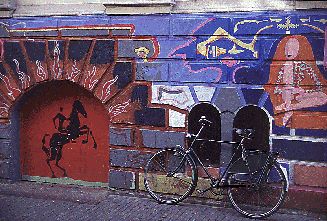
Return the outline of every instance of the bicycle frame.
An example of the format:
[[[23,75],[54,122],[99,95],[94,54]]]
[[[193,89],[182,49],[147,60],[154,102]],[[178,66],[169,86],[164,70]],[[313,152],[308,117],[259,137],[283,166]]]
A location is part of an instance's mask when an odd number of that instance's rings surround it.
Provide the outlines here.
[[[288,188],[288,182],[286,169],[281,167],[277,160],[278,153],[268,151],[254,150],[248,149],[245,144],[245,140],[252,139],[254,129],[236,129],[236,132],[241,138],[239,142],[205,139],[201,139],[201,133],[204,133],[204,128],[213,123],[202,116],[199,121],[201,126],[197,134],[187,134],[186,138],[191,138],[188,143],[188,147],[177,146],[174,148],[166,148],[157,152],[149,160],[145,168],[144,179],[144,185],[151,197],[160,203],[175,204],[185,199],[195,191],[202,194],[208,191],[217,196],[221,195],[223,188],[227,188],[227,195],[234,208],[243,215],[249,218],[261,218],[269,216],[278,210],[285,198]],[[218,178],[211,175],[209,171],[195,151],[196,147],[204,142],[213,142],[220,143],[235,144],[232,155],[225,169]],[[211,182],[203,188],[196,188],[198,183],[198,170],[201,166],[206,175],[205,180]],[[158,182],[168,176],[166,185],[179,189],[171,192],[164,189],[157,189]],[[251,208],[242,206],[250,200]]]
[[[211,182],[211,186],[202,191],[205,192],[213,188],[222,187],[222,188],[235,187],[242,187],[246,186],[253,185],[248,183],[246,184],[228,184],[224,183],[226,176],[230,169],[233,163],[233,160],[235,156],[236,152],[233,153],[225,170],[221,176],[217,179],[212,176],[199,157],[196,153],[193,148],[196,141],[203,141],[221,143],[233,144],[237,144],[236,150],[241,150],[242,154],[241,158],[237,159],[242,159],[247,167],[249,172],[250,170],[247,158],[247,154],[245,149],[243,145],[244,141],[250,138],[242,137],[241,142],[227,141],[221,141],[201,139],[199,137],[205,126],[205,124],[203,124],[198,132],[195,136],[188,149],[182,148],[182,149],[185,154],[179,165],[172,173],[172,174],[176,172],[180,169],[187,155],[189,155],[192,159],[195,158],[197,164],[199,164],[205,172],[205,173],[209,178]],[[254,185],[260,185],[261,183],[266,177],[268,173],[269,164],[273,162],[271,158],[271,154],[269,154],[265,164],[262,168],[264,172],[260,174],[258,181]],[[254,150],[252,152],[262,152]],[[252,179],[252,174],[250,173],[249,174]]]

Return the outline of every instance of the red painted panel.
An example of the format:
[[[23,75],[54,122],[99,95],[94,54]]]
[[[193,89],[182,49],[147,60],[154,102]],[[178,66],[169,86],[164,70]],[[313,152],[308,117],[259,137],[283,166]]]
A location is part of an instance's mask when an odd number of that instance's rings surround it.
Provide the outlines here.
[[[52,168],[55,177],[64,177],[64,169],[68,177],[78,180],[97,182],[108,182],[109,152],[109,118],[106,110],[102,104],[89,92],[77,85],[67,81],[55,81],[42,84],[25,94],[22,103],[20,114],[20,122],[21,169],[22,175],[49,177],[53,176],[51,169]],[[59,113],[69,119],[64,121],[63,126],[60,130],[55,128],[53,118]],[[82,132],[87,132],[86,127],[82,128],[84,124],[92,131],[97,147],[94,149],[94,143],[90,133],[89,133],[88,143],[82,144],[86,137]],[[82,116],[81,106],[84,106],[87,117]],[[59,118],[55,118],[55,123],[57,128],[59,125]],[[62,157],[58,162],[59,166],[56,166],[56,160],[60,158],[60,148]],[[73,109],[77,111],[76,114],[71,114]],[[49,160],[50,168],[47,164],[47,159]],[[76,126],[79,120],[80,125]]]

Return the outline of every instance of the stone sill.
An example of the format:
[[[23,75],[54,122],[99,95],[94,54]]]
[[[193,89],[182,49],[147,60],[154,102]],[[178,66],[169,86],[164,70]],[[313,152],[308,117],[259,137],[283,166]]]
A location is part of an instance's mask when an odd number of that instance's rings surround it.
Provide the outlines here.
[[[187,13],[203,13],[226,12],[243,12],[256,11],[279,10],[283,11],[286,10],[321,9],[326,9],[327,5],[325,1],[292,1],[278,0],[272,1],[250,0],[241,0],[237,1],[225,0],[91,0],[81,0],[71,1],[75,3],[73,4],[62,3],[67,1],[65,0],[17,0],[17,9],[15,10],[5,4],[0,5],[0,17],[38,16],[72,15],[84,15],[99,14],[118,15],[141,14],[152,14]]]
[[[103,14],[105,11],[106,7],[102,4],[51,4],[47,5],[18,5],[16,10],[13,16],[15,17],[30,16],[46,16],[67,15],[78,15],[99,14]]]
[[[9,18],[13,16],[13,14],[14,10],[9,10],[7,9],[3,10],[5,9],[0,9],[0,19],[3,18]]]
[[[112,6],[127,6],[132,7],[147,6],[151,6],[170,5],[176,5],[175,0],[112,0],[107,2],[103,1],[104,6],[105,5]]]

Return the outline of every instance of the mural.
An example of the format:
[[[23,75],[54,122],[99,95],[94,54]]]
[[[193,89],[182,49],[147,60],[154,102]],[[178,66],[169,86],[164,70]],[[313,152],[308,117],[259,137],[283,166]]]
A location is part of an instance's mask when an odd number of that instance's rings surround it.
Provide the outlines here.
[[[310,11],[304,12],[274,12],[227,14],[186,14],[139,16],[86,16],[39,18],[16,18],[0,21],[0,119],[2,124],[10,124],[14,105],[21,103],[20,130],[21,171],[23,175],[46,177],[67,177],[77,180],[108,183],[112,187],[138,188],[137,180],[141,180],[144,162],[158,149],[166,146],[185,145],[185,132],[192,132],[197,126],[197,118],[206,113],[215,123],[214,130],[208,132],[210,137],[225,140],[239,139],[232,131],[233,127],[251,127],[257,129],[256,137],[249,146],[267,150],[276,150],[282,153],[286,164],[291,168],[290,162],[294,160],[327,163],[326,147],[327,103],[326,81],[327,73],[327,20],[325,12]],[[197,151],[207,162],[208,166],[220,167],[224,157],[225,147],[205,145]]]
[[[287,127],[301,129],[325,129],[327,124],[325,111],[326,107],[326,68],[316,61],[323,61],[324,56],[318,45],[322,46],[323,42],[318,37],[292,34],[302,32],[306,33],[310,30],[318,35],[323,36],[325,24],[325,19],[300,18],[298,23],[293,23],[295,19],[290,16],[282,18],[277,18],[275,16],[264,19],[235,19],[232,23],[234,27],[230,28],[227,18],[210,18],[199,25],[190,33],[190,40],[183,44],[179,45],[169,53],[169,57],[183,59],[183,69],[177,67],[180,63],[176,62],[176,81],[193,81],[214,84],[218,88],[225,87],[220,84],[228,83],[228,87],[236,87],[240,92],[236,96],[243,100],[243,104],[255,104],[267,108],[268,102],[272,101],[273,111],[269,113],[274,117],[274,124],[279,127]],[[186,109],[180,102],[182,96],[169,101],[182,109]],[[200,100],[202,95],[197,92],[191,100]],[[219,96],[216,91],[209,102],[215,102],[215,97]],[[306,116],[315,116],[315,122],[310,122]],[[263,84],[265,92],[257,90]],[[233,112],[239,107],[235,106],[228,111]],[[199,86],[189,86],[191,91]],[[252,103],[255,96],[259,96],[256,102]],[[280,34],[273,38],[270,34]],[[251,90],[251,98],[246,97]],[[153,85],[155,91],[158,85]],[[219,109],[226,109],[219,106]]]
[[[275,120],[275,124],[279,126],[288,126],[294,128],[308,128],[312,127],[324,129],[327,122],[325,121],[326,117],[324,112],[327,106],[326,82],[315,62],[314,55],[311,46],[306,37],[298,35],[291,35],[283,38],[278,45],[273,60],[279,62],[272,62],[269,75],[270,77],[266,87],[266,89],[270,94],[274,106]],[[311,115],[311,112],[322,112],[317,119],[316,126],[312,126],[313,122],[303,121],[296,119],[304,116],[302,115]],[[294,123],[290,122],[293,118]],[[268,85],[277,85],[272,87]]]
[[[133,36],[134,28],[133,24],[109,25],[95,25],[79,27],[73,26],[64,26],[57,29],[49,27],[32,27],[25,27],[30,24],[17,23],[10,28],[4,22],[2,28],[13,37],[1,39],[0,83],[1,99],[1,118],[8,119],[13,103],[21,103],[20,132],[21,172],[23,176],[36,177],[68,177],[75,180],[108,183],[109,143],[108,131],[109,119],[114,123],[122,119],[127,123],[161,126],[165,125],[165,109],[148,107],[148,86],[143,84],[135,84],[135,63],[138,58],[143,62],[150,63],[158,56],[159,48],[157,40],[150,36]],[[35,150],[36,145],[41,141],[43,149]],[[49,91],[42,91],[43,84],[47,85]],[[123,118],[125,112],[131,118]],[[34,110],[29,109],[27,102]],[[102,109],[97,102],[102,103]],[[147,116],[153,114],[153,119]],[[130,93],[127,98],[125,93]],[[78,84],[80,89],[76,88]]]
[[[19,116],[20,122],[20,167],[22,175],[28,179],[30,179],[63,178],[67,180],[77,180],[81,181],[108,183],[108,178],[109,158],[108,154],[109,150],[108,144],[109,140],[108,133],[109,118],[106,110],[101,103],[90,92],[71,82],[67,81],[49,81],[41,84],[25,93],[21,100],[22,103]]]

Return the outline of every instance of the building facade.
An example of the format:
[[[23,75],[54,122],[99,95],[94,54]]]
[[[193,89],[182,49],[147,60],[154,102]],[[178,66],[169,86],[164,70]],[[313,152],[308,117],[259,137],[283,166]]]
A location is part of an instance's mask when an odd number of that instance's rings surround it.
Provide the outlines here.
[[[0,176],[5,179],[68,183],[139,190],[143,190],[143,170],[146,160],[156,151],[167,146],[186,145],[185,133],[198,131],[198,119],[204,115],[215,124],[206,134],[210,139],[237,140],[232,128],[251,128],[256,131],[254,139],[247,145],[260,149],[280,152],[280,161],[287,170],[291,185],[287,205],[300,208],[327,210],[327,147],[326,142],[327,116],[326,112],[327,102],[326,72],[327,66],[327,17],[326,4],[322,1],[241,1],[174,1],[170,0],[144,1],[50,1],[8,0],[1,4],[0,39]],[[207,144],[197,151],[210,170],[218,175],[224,169],[225,163],[233,148],[228,146]],[[164,180],[158,178],[158,186],[164,186]]]

